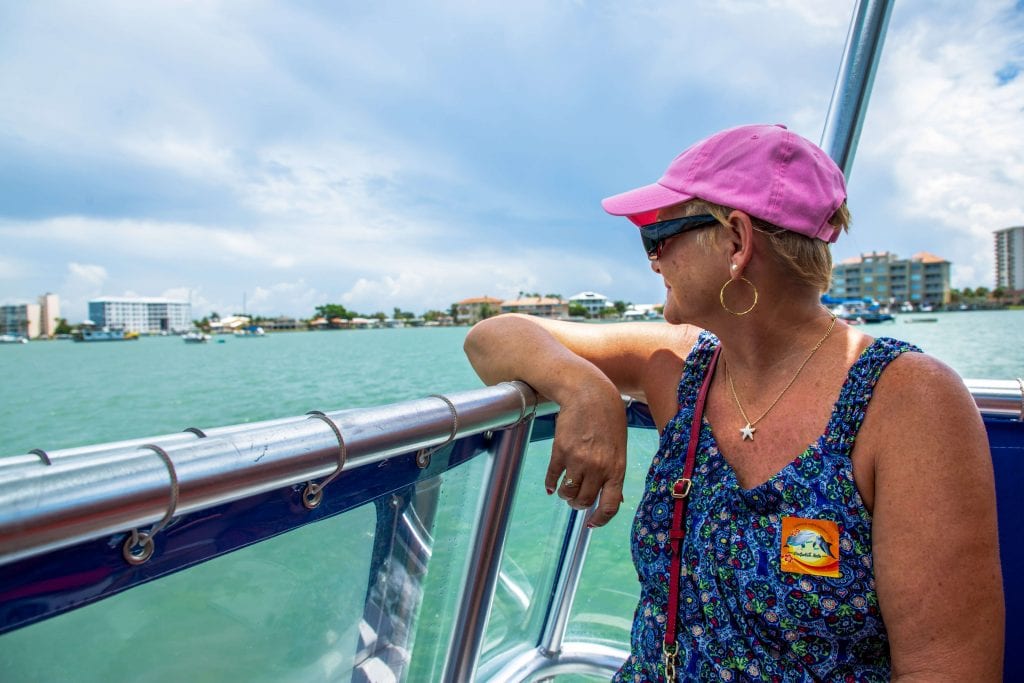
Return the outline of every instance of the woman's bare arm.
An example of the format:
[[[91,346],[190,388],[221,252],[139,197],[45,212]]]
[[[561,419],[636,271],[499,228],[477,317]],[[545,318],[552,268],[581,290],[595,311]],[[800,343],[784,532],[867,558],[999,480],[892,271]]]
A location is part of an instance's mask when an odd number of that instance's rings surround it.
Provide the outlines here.
[[[464,348],[474,369],[487,385],[514,379],[525,381],[541,394],[560,404],[560,412],[545,485],[549,493],[556,491],[576,509],[587,509],[600,496],[600,506],[588,521],[595,526],[603,525],[618,511],[625,468],[626,421],[620,394],[624,392],[645,401],[651,386],[651,359],[657,357],[656,349],[671,340],[680,341],[679,330],[666,331],[667,325],[589,325],[553,321],[518,315],[505,315],[479,322],[467,336]],[[557,486],[563,473],[579,487]]]
[[[950,682],[1002,680],[1004,610],[998,542],[993,471],[985,430],[972,398],[955,372],[935,360],[920,354],[904,354],[882,376],[862,427],[874,461],[873,554],[880,608],[890,637],[894,681]]]

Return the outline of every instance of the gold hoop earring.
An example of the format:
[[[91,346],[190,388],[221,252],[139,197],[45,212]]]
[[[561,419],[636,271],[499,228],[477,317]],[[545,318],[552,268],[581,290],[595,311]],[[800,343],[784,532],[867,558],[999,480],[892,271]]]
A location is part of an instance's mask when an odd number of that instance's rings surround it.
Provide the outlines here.
[[[757,304],[758,300],[758,291],[754,285],[745,277],[739,276],[738,280],[741,280],[750,286],[753,290],[753,303],[745,310],[741,312],[737,312],[729,308],[724,301],[724,295],[728,286],[737,280],[730,278],[723,285],[720,291],[720,303],[723,309],[729,313],[736,316],[742,316],[751,312]]]

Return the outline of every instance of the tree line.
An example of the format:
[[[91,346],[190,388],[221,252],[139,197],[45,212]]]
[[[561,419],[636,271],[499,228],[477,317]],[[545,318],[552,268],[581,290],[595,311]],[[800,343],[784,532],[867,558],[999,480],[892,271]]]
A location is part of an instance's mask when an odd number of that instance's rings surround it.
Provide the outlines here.
[[[972,303],[990,301],[1000,304],[1015,305],[1024,304],[1024,298],[1019,291],[1007,290],[1002,287],[997,287],[991,290],[983,285],[975,288],[967,287],[960,289],[950,289],[950,303]]]

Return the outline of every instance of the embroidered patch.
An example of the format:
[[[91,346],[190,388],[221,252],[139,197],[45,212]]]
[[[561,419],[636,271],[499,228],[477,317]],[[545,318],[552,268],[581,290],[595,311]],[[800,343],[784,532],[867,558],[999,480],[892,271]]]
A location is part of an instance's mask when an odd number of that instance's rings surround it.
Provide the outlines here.
[[[783,517],[782,524],[780,562],[781,571],[830,577],[840,577],[839,566],[839,531],[836,523],[830,520],[810,519],[795,517]]]

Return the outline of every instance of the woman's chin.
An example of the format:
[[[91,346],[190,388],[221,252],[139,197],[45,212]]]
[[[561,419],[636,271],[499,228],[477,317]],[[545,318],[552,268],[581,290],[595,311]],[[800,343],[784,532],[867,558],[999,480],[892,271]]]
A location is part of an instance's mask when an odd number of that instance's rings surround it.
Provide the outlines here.
[[[672,305],[667,302],[666,303],[663,310],[663,317],[667,323],[677,325],[685,322],[679,314]]]

